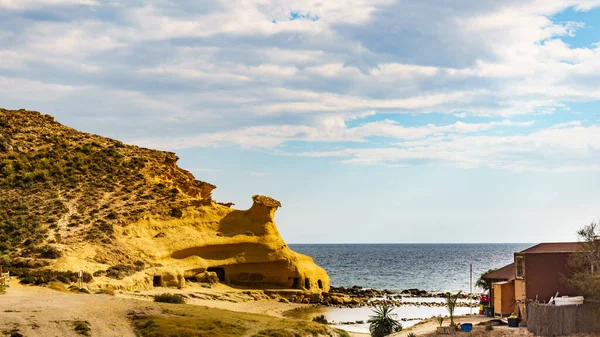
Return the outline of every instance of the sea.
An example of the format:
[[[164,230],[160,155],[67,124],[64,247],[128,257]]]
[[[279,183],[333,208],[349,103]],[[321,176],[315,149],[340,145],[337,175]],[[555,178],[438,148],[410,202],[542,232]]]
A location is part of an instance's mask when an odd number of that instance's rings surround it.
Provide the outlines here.
[[[513,262],[514,253],[525,249],[535,244],[501,244],[492,244],[289,244],[292,250],[313,257],[314,261],[328,272],[333,287],[348,287],[357,286],[382,290],[401,291],[405,289],[418,289],[430,292],[470,292],[471,266],[472,270],[473,293],[479,293],[483,290],[475,287],[475,283],[481,274],[488,270],[502,267]],[[373,313],[370,307],[358,308],[318,308],[295,312],[295,317],[309,319],[318,315],[325,315],[326,319],[335,326],[348,331],[367,333],[369,329],[368,319]],[[395,307],[395,312],[405,328],[413,325],[424,319],[440,315],[444,316],[448,314],[444,306],[407,306]],[[465,315],[478,312],[475,302],[473,308],[463,307],[456,307],[455,315]],[[443,302],[443,298],[414,298],[416,302],[438,301]]]
[[[312,257],[316,263],[327,271],[331,279],[331,285],[348,287],[357,286],[382,290],[385,289],[399,291],[406,289],[417,289],[429,291],[457,291],[470,292],[470,264],[473,269],[473,284],[484,271],[502,267],[513,262],[513,253],[523,250],[534,244],[514,243],[503,244],[495,243],[493,244],[289,244],[292,250]]]

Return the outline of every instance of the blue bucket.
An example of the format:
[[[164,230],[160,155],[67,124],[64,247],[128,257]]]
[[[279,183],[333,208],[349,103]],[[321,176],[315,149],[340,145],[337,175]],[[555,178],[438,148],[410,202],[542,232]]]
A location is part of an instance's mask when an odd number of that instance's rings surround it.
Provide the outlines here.
[[[461,330],[464,332],[470,332],[472,330],[473,326],[473,324],[471,323],[463,323],[459,326],[461,326]]]

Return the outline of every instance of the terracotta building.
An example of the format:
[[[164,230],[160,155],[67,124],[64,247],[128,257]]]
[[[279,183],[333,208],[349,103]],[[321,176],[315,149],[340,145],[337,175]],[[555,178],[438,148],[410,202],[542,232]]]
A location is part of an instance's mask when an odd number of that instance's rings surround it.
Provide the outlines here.
[[[565,243],[542,243],[519,252],[514,253],[514,262],[493,272],[483,275],[490,286],[490,294],[496,316],[506,316],[523,310],[524,306],[518,306],[522,303],[526,300],[537,300],[542,303],[547,302],[557,293],[561,296],[575,296],[580,294],[569,286],[566,281],[573,273],[569,268],[568,263],[569,255],[582,250],[582,242],[567,242]]]

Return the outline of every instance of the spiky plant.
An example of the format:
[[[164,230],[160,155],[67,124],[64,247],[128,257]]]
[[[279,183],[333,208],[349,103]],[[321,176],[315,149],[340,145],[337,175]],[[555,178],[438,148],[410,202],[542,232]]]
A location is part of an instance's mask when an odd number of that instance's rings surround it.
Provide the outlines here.
[[[374,315],[370,316],[368,323],[370,323],[369,329],[372,337],[383,337],[402,330],[402,325],[397,319],[397,314],[393,313],[393,307],[387,304],[382,304],[377,307],[373,309]]]
[[[460,290],[458,293],[454,294],[454,295],[448,292],[445,297],[446,302],[446,306],[448,310],[450,319],[450,326],[455,326],[454,319],[454,312],[456,307],[457,301],[462,292]]]

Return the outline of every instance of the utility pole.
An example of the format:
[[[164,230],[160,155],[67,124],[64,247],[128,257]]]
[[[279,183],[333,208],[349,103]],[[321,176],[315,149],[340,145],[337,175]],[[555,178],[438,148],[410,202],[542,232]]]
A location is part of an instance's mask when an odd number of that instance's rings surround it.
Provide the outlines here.
[[[472,288],[472,276],[473,272],[472,263],[470,263],[470,290],[469,301],[470,313],[472,316],[472,297],[473,293]]]

